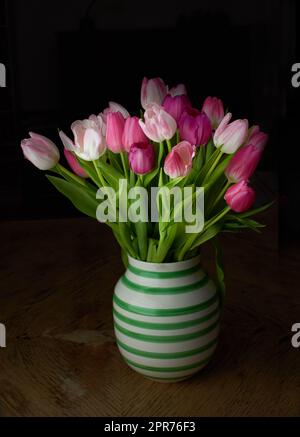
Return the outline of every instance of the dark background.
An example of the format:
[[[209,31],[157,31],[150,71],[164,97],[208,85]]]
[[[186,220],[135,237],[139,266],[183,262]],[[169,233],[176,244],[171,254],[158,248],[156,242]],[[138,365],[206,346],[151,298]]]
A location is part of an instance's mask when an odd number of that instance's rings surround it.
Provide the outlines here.
[[[249,118],[250,124],[258,123],[270,136],[269,144],[260,167],[262,171],[279,175],[281,217],[283,229],[298,233],[298,226],[291,214],[297,210],[299,164],[295,158],[299,151],[297,101],[300,90],[291,87],[291,65],[300,60],[296,53],[297,1],[289,0],[222,1],[202,0],[154,0],[145,2],[138,0],[0,0],[0,61],[7,66],[7,88],[0,88],[1,177],[1,219],[14,219],[71,216],[80,214],[46,181],[44,174],[23,159],[19,143],[32,130],[48,136],[59,145],[57,128],[63,128],[67,132],[72,121],[100,112],[107,106],[108,100],[118,101],[132,111],[138,111],[140,86],[143,77],[161,76],[170,86],[184,81],[195,106],[201,107],[207,94],[221,97],[235,118]]]

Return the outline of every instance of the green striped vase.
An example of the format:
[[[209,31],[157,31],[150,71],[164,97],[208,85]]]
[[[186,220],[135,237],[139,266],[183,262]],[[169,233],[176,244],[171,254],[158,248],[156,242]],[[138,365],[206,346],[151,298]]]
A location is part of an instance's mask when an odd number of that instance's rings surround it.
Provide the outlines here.
[[[216,287],[201,268],[199,257],[180,262],[168,263],[151,263],[139,261],[129,257],[129,265],[125,273],[116,284],[113,301],[114,326],[117,343],[122,356],[131,368],[149,378],[164,382],[178,381],[188,378],[201,369],[209,362],[216,348],[219,330],[220,308],[220,302]]]

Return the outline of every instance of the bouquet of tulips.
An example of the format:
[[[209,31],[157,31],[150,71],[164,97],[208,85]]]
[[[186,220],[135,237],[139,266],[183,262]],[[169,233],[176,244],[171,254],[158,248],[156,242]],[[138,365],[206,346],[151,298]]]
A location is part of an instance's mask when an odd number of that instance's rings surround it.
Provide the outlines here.
[[[201,245],[211,239],[218,249],[216,235],[223,231],[235,232],[247,228],[258,230],[262,225],[249,217],[265,209],[268,205],[253,209],[255,192],[248,182],[261,158],[268,137],[256,125],[249,128],[247,119],[231,121],[232,113],[225,113],[222,101],[215,97],[207,97],[200,110],[193,107],[183,84],[169,89],[161,78],[143,79],[141,90],[141,111],[135,115],[130,114],[122,105],[112,102],[99,115],[91,115],[88,119],[75,121],[71,127],[73,139],[60,130],[59,135],[64,147],[64,154],[68,167],[61,165],[58,147],[49,139],[35,133],[30,133],[30,138],[23,140],[21,144],[25,157],[41,170],[48,170],[47,179],[83,213],[94,218],[98,218],[97,211],[102,201],[102,216],[110,228],[121,247],[125,263],[127,253],[136,259],[157,263],[178,261],[190,258],[197,254]],[[175,195],[173,204],[169,206],[169,218],[165,220],[162,213],[162,206],[166,201],[164,195],[155,197],[159,220],[151,221],[148,200],[138,203],[138,208],[128,194],[133,187],[150,193],[152,187],[183,190],[189,188],[189,196],[178,200]],[[197,207],[196,187],[202,187],[204,206],[202,212],[202,226],[193,232],[186,232],[187,219],[177,220],[175,216],[187,206]],[[134,207],[136,214],[129,214],[129,209]],[[125,206],[119,206],[126,197]]]

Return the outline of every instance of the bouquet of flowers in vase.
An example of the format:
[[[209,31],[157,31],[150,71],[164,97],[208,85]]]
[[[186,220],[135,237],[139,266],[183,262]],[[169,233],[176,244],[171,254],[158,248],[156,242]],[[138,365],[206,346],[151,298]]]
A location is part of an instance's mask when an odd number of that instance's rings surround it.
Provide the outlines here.
[[[259,163],[268,137],[256,125],[249,128],[247,119],[238,119],[233,121],[231,112],[224,113],[223,101],[215,97],[206,97],[201,109],[192,106],[185,85],[181,84],[169,89],[161,78],[143,79],[141,90],[141,105],[143,110],[132,115],[121,105],[111,101],[103,112],[83,120],[77,120],[71,125],[72,137],[59,130],[59,135],[64,147],[63,151],[68,167],[61,164],[59,148],[49,139],[33,132],[20,143],[25,157],[39,169],[48,171],[47,179],[83,213],[105,223],[110,227],[122,250],[125,262],[128,255],[138,260],[159,263],[187,260],[197,254],[201,245],[211,239],[218,248],[216,237],[219,233],[225,231],[233,232],[248,228],[258,231],[262,225],[250,217],[266,208],[268,204],[254,209],[255,192],[248,182]]]

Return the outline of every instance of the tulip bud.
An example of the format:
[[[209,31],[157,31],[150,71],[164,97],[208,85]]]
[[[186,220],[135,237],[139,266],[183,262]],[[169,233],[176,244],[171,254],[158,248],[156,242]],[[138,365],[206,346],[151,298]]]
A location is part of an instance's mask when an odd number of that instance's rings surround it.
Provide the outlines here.
[[[191,107],[191,103],[186,95],[175,95],[173,98],[171,95],[167,95],[164,100],[163,105],[163,107],[169,115],[170,114],[176,121],[178,125],[180,118],[182,114],[186,109]]]
[[[260,130],[258,126],[252,126],[250,134],[247,140],[247,144],[250,144],[255,146],[255,147],[263,150],[268,140],[268,135]]]
[[[163,140],[167,140],[171,139],[174,135],[176,131],[177,125],[175,119],[170,115],[160,106],[155,103],[147,108],[144,114],[144,122],[141,120],[138,121],[143,131],[147,137],[153,141],[158,142],[162,142]]]
[[[141,103],[142,107],[146,110],[148,106],[154,104],[161,105],[167,93],[167,87],[164,82],[161,78],[157,78],[151,79],[144,78],[142,83],[141,94]]]
[[[231,119],[232,115],[231,113],[227,113],[216,130],[214,136],[214,143],[217,148],[220,148],[223,153],[229,154],[233,154],[244,142],[247,136],[248,130],[248,120],[237,120],[233,122],[229,123],[230,118]]]
[[[69,146],[69,141],[66,141],[64,133],[62,139],[67,149],[75,152],[76,155],[82,159],[88,161],[92,161],[97,159],[105,153],[106,149],[105,137],[104,136],[100,126],[93,118],[91,115],[92,119],[78,120],[72,123],[71,127],[74,137],[74,145],[72,150]]]
[[[147,142],[142,143],[134,143],[130,148],[129,154],[128,156],[131,169],[133,172],[139,175],[145,174],[149,172],[154,169],[155,163],[155,153],[152,144]]]
[[[240,148],[230,161],[226,169],[225,170],[225,174],[229,181],[236,183],[242,180],[247,180],[251,177],[255,170],[261,158],[262,154],[262,150],[250,144]]]
[[[124,148],[122,140],[124,129],[125,123],[125,119],[120,112],[111,112],[107,114],[106,137],[107,146],[112,152],[117,153],[124,151]]]
[[[49,170],[56,166],[60,158],[59,150],[53,142],[49,139],[41,135],[31,132],[29,134],[31,138],[26,139],[22,140],[21,145],[25,158],[28,160],[40,170]]]
[[[187,108],[183,113],[180,119],[179,124],[180,138],[189,142],[194,145],[199,146],[206,144],[211,136],[212,130],[210,121],[208,117],[204,112],[200,113],[197,109],[191,108]]]
[[[210,120],[213,129],[216,129],[222,120],[224,116],[224,109],[222,100],[219,99],[215,97],[212,97],[208,96],[205,100],[203,104],[202,111],[205,112]]]
[[[88,176],[87,174],[82,167],[81,167],[73,153],[65,148],[64,150],[64,154],[67,161],[70,167],[74,173],[83,178],[87,178]]]
[[[195,147],[191,145],[188,141],[182,141],[172,148],[172,149],[168,154],[165,160],[164,167],[164,172],[171,178],[175,178],[187,175],[190,171],[192,167],[192,162],[195,152]]]
[[[126,119],[122,138],[122,143],[126,151],[129,152],[130,148],[133,143],[145,143],[148,141],[147,138],[139,124],[139,118],[135,116],[133,117],[129,117]]]
[[[179,84],[176,86],[171,88],[168,93],[170,95],[173,97],[181,95],[187,95],[187,91],[185,85],[183,84]]]
[[[255,198],[255,192],[249,185],[248,187],[247,181],[243,180],[230,187],[226,192],[224,198],[228,206],[234,211],[238,213],[243,212],[251,208],[254,202]]]

